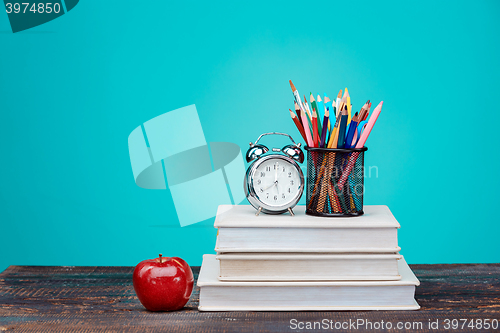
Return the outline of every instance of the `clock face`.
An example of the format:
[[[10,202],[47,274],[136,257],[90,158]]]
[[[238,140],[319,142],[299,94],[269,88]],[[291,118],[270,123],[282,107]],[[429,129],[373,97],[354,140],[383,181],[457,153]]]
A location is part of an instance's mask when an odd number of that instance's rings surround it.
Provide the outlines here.
[[[257,165],[251,178],[251,184],[259,201],[271,208],[274,207],[293,206],[289,204],[296,200],[297,196],[300,196],[302,192],[302,178],[300,172],[296,166],[287,160],[279,158],[268,158]]]

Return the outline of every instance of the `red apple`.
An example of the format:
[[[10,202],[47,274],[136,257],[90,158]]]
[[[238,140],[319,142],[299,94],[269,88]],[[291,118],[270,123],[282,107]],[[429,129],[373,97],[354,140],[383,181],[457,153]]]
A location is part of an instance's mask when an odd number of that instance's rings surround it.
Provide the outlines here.
[[[139,263],[136,267],[133,274],[133,283],[134,289],[140,301],[145,308],[150,311],[172,311],[181,309],[188,301],[193,289],[194,279],[192,271],[190,267],[183,259],[176,257],[163,257],[160,253],[159,258],[146,260]]]

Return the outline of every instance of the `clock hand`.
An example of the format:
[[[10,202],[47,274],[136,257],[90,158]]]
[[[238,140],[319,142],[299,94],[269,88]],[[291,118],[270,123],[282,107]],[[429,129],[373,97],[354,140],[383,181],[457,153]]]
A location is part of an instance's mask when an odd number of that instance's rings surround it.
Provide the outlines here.
[[[279,197],[280,192],[279,194],[278,179],[278,172],[279,166],[278,162],[276,162],[275,169],[276,170],[275,175],[275,181],[276,189]]]
[[[276,170],[275,175],[275,182],[277,182],[278,178],[278,171],[279,167],[278,166],[278,162],[276,162],[275,169]]]
[[[276,183],[274,183],[264,189],[263,191],[265,191],[274,186]]]

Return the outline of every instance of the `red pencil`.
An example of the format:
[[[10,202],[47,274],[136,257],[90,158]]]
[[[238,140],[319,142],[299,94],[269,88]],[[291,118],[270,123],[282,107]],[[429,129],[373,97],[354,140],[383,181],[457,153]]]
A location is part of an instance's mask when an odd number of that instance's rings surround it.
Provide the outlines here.
[[[313,137],[314,147],[319,147],[319,138],[317,120],[317,114],[315,109],[313,108],[312,118],[311,120],[313,128]]]
[[[303,129],[303,127],[300,123],[297,117],[292,110],[291,111],[289,108],[290,114],[295,124],[301,135],[306,143],[307,145],[307,141],[305,133]]]
[[[300,108],[296,102],[294,100],[295,112],[297,117],[300,123],[302,124],[301,114],[299,113],[301,113]]]
[[[368,118],[369,112],[372,104],[371,101],[368,105],[367,111],[365,115],[363,120],[366,120]]]

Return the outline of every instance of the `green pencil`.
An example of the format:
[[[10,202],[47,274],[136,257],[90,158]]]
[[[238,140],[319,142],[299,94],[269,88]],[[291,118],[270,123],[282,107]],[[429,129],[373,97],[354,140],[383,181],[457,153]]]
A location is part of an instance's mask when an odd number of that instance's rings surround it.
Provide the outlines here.
[[[320,114],[319,112],[318,105],[314,98],[314,97],[311,92],[310,95],[310,99],[312,108],[316,111],[318,115]],[[322,128],[321,123],[319,115],[317,119],[318,129],[319,133],[322,133]]]

